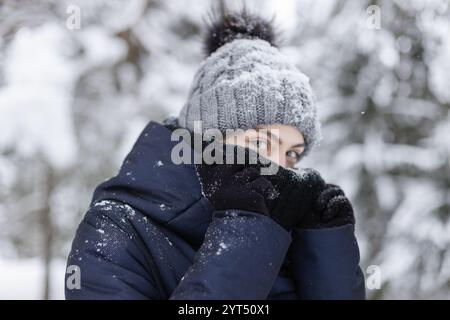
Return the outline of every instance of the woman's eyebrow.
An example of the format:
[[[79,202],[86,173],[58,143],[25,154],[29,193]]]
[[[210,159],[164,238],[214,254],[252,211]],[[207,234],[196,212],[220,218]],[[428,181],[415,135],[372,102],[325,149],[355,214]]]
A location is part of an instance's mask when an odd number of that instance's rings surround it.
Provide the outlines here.
[[[262,128],[256,128],[256,131],[259,133],[261,130],[263,134],[264,133],[270,138],[274,137],[280,144],[282,144],[282,140],[276,134],[272,132],[272,129]]]
[[[299,144],[297,144],[290,147],[292,148],[301,147],[305,147],[305,143],[301,143]]]

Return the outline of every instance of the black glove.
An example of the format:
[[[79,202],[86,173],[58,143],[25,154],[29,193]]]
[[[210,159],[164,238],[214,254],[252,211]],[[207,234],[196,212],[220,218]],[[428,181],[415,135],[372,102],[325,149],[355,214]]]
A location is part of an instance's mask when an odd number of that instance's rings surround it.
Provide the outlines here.
[[[279,195],[277,199],[273,200],[270,207],[270,216],[279,224],[287,230],[297,227],[306,228],[315,225],[319,222],[319,217],[313,211],[314,204],[319,195],[325,188],[326,184],[317,171],[312,169],[301,169],[299,170],[287,169],[280,166],[277,175],[267,176],[267,179],[272,182]]]
[[[340,226],[347,224],[354,224],[355,220],[351,203],[339,186],[332,184],[326,184],[317,171],[313,169],[309,169],[291,170],[280,167],[277,175],[268,178],[272,183],[280,194],[278,199],[271,208],[271,217],[281,225],[288,230],[294,228],[309,229],[328,228]]]
[[[266,215],[269,215],[268,201],[276,197],[277,193],[273,185],[265,177],[260,174],[261,163],[248,164],[248,162],[241,164],[230,164],[223,162],[223,164],[197,164],[196,168],[202,187],[203,192],[205,196],[216,210],[236,209],[250,211]],[[232,146],[234,154],[239,150],[243,150],[242,147]],[[245,147],[245,153],[248,159],[249,153],[254,152]],[[220,155],[225,157],[225,152]]]
[[[327,184],[325,188],[318,197],[313,210],[321,217],[319,227],[324,228],[328,228],[340,226],[348,224],[355,224],[355,220],[353,208],[350,201],[345,195],[343,191],[339,186],[332,184]]]

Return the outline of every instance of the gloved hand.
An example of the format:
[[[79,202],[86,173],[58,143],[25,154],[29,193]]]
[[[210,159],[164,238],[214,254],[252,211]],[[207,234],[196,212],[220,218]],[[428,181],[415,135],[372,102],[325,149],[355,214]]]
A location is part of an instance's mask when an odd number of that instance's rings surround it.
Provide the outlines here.
[[[343,225],[351,223],[355,224],[353,209],[350,202],[340,187],[333,184],[326,184],[317,171],[313,169],[307,169],[293,170],[280,167],[277,175],[268,177],[280,195],[276,202],[271,208],[271,217],[286,229],[289,230],[293,228],[308,229],[329,228]]]
[[[237,164],[225,164],[225,146],[222,150],[223,164],[204,164],[196,165],[196,169],[202,185],[203,192],[216,210],[237,209],[256,212],[270,216],[276,222],[288,231],[293,228],[312,229],[334,227],[354,222],[353,210],[350,202],[338,186],[326,183],[315,169],[288,169],[278,166],[277,174],[261,176],[260,171],[261,167],[268,166],[267,162],[263,165],[257,155],[257,163],[248,164],[249,156],[255,157],[256,153],[250,149],[234,146],[234,156],[239,151],[245,149],[245,163]]]
[[[196,168],[202,187],[203,192],[205,196],[216,210],[236,209],[255,212],[260,214],[269,215],[268,203],[272,198],[276,197],[277,193],[274,187],[265,176],[260,175],[260,163],[251,164],[245,163],[238,164],[234,163],[230,164],[223,161],[223,164],[197,164]],[[241,147],[233,146],[235,155],[238,150],[243,150]],[[245,153],[247,157],[251,151],[245,147]],[[222,155],[226,157],[224,152]]]
[[[326,185],[324,181],[316,170],[310,169],[300,169],[302,170],[287,169],[280,166],[276,175],[266,177],[270,180],[280,195],[277,199],[273,201],[270,210],[270,215],[273,219],[287,230],[290,230],[295,227],[300,227],[309,226],[315,224],[318,219],[318,217],[312,209],[317,198]]]
[[[355,224],[355,220],[353,208],[349,199],[345,195],[343,191],[339,186],[332,184],[327,184],[325,189],[321,193],[317,199],[313,210],[320,216],[320,221],[319,228],[328,228],[340,226],[348,224]]]

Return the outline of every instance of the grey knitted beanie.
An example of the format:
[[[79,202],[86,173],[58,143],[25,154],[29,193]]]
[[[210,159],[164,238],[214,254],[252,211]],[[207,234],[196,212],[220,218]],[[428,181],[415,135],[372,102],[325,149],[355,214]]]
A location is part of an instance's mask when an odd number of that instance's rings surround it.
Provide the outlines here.
[[[223,132],[228,129],[251,129],[259,125],[280,124],[296,126],[305,138],[306,146],[303,157],[321,140],[321,133],[314,96],[309,84],[309,80],[274,44],[273,28],[270,23],[257,16],[253,16],[246,13],[224,15],[210,30],[206,44],[209,56],[202,62],[194,77],[187,100],[178,117],[179,125],[190,130],[194,129],[194,121],[201,121],[202,130],[216,128]]]

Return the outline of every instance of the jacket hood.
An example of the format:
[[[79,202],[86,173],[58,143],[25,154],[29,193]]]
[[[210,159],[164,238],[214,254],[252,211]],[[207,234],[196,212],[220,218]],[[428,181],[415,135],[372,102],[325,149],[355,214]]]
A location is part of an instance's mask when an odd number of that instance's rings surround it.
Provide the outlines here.
[[[151,219],[158,224],[162,224],[169,229],[196,243],[200,243],[212,218],[212,207],[208,200],[202,196],[201,186],[193,163],[194,151],[188,144],[184,150],[191,150],[191,164],[175,164],[171,158],[172,149],[175,145],[186,142],[171,141],[172,131],[163,125],[156,122],[150,121],[138,138],[131,150],[126,157],[118,174],[99,185],[94,192],[91,204],[104,200],[115,200],[129,205]]]

